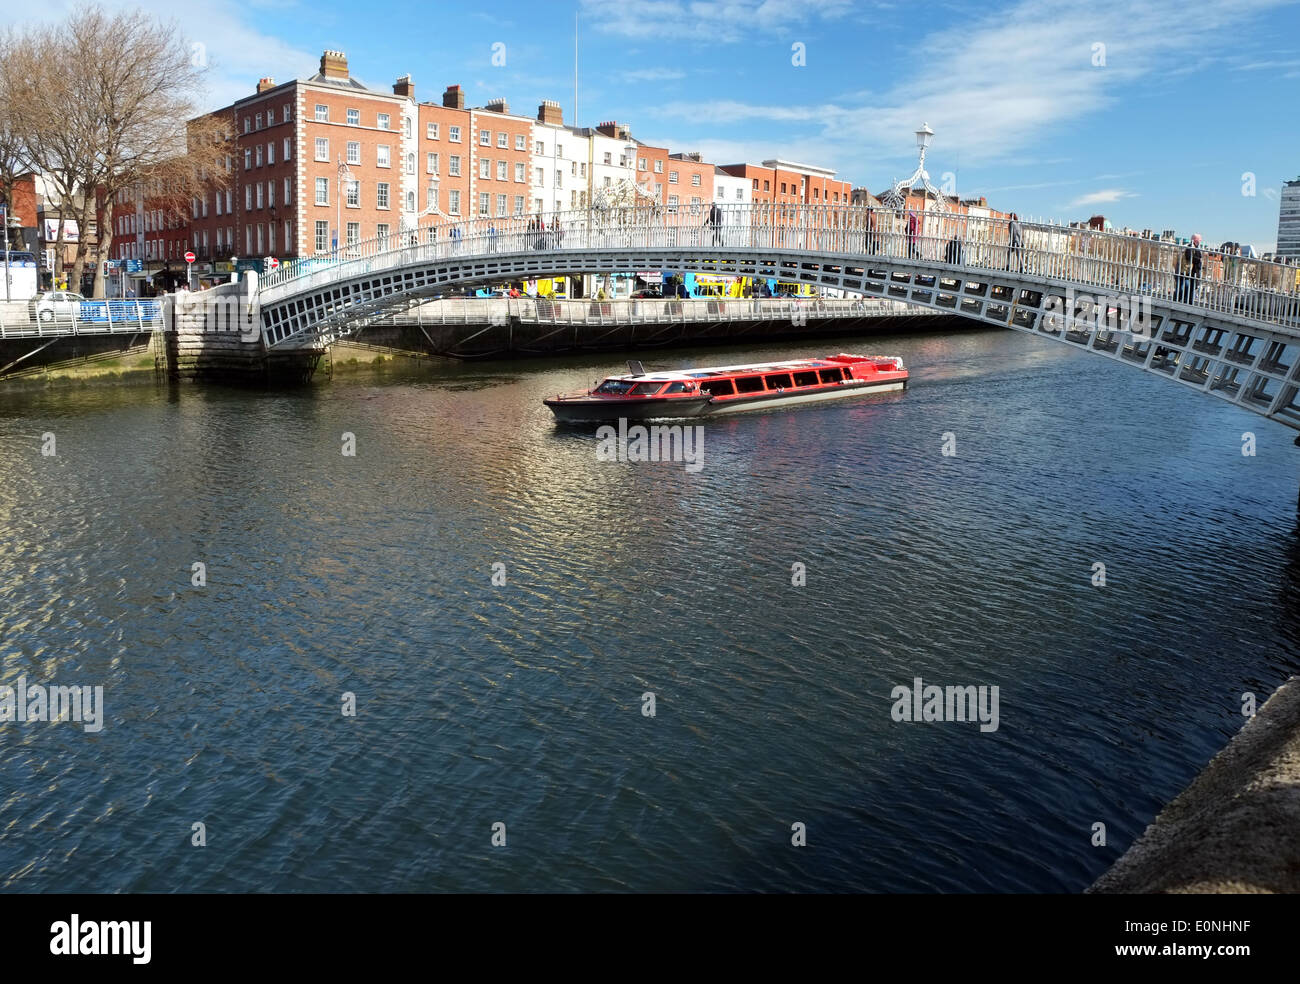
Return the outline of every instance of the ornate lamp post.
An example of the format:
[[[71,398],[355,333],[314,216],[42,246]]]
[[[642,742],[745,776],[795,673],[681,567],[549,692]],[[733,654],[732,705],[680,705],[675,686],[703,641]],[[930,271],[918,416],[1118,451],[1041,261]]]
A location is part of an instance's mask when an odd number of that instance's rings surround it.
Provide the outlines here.
[[[919,180],[922,184],[925,191],[933,197],[935,211],[947,211],[946,197],[931,184],[928,173],[925,169],[925,157],[934,134],[927,124],[923,124],[915,133],[918,150],[918,164],[912,175],[903,181],[897,181],[881,199],[884,204],[896,210],[901,210],[905,207],[908,195]]]

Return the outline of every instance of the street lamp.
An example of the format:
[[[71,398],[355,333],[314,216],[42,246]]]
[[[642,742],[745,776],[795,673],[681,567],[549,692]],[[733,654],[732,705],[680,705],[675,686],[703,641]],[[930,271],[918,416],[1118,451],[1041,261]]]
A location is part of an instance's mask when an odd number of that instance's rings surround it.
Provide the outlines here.
[[[336,194],[336,234],[335,241],[337,253],[343,247],[343,233],[341,213],[345,182],[351,183],[354,176],[340,154],[338,165],[338,186]]]
[[[897,181],[881,199],[883,204],[900,211],[905,206],[907,197],[918,180],[922,182],[923,188],[933,196],[935,211],[947,211],[946,197],[930,183],[929,175],[925,169],[926,154],[935,132],[924,122],[921,128],[914,131],[918,150],[918,164],[912,175],[903,181]]]

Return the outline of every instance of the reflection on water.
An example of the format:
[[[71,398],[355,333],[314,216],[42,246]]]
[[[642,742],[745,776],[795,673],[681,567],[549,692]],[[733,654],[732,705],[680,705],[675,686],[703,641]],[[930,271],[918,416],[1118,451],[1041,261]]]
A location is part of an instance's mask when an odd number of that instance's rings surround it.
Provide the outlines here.
[[[280,394],[160,384],[0,393],[0,680],[104,685],[108,724],[97,736],[60,724],[0,726],[0,883],[10,890],[309,890],[660,889],[1079,890],[1101,872],[1238,727],[1241,691],[1268,692],[1298,665],[1300,584],[1296,451],[1285,429],[1102,360],[1008,333],[979,333],[652,354],[651,369],[867,349],[904,358],[914,375],[907,393],[705,420],[705,468],[597,461],[594,433],[556,427],[540,400],[622,369],[620,355],[370,372]],[[890,690],[919,676],[931,684],[1000,686],[1001,727],[893,722]],[[809,849],[789,846],[793,822],[807,823]],[[207,823],[208,848],[189,846],[193,822]],[[490,846],[490,825],[507,823],[508,848]],[[1239,454],[1245,429],[1259,436],[1257,458]],[[1109,847],[1088,842],[1095,821],[1108,823]],[[40,456],[40,435],[57,434],[57,457]],[[344,692],[357,695],[357,717],[339,713]],[[207,587],[190,584],[195,561],[206,564]],[[343,433],[356,435],[356,458],[341,455]],[[643,693],[656,694],[656,717],[641,715]],[[1106,564],[1107,586],[1091,585],[1094,563]],[[793,564],[806,565],[807,586],[791,585]],[[956,437],[957,456],[940,454],[945,433]]]

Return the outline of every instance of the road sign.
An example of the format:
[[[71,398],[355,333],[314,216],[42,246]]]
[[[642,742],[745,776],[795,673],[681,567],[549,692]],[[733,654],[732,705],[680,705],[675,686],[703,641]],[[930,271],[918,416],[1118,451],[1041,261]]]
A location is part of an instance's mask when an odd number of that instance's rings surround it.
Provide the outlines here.
[[[126,272],[131,273],[137,273],[142,272],[143,261],[140,259],[125,259],[126,268]]]
[[[267,258],[266,265],[269,269],[274,270],[279,267],[279,262],[277,258],[273,256]]]
[[[191,264],[196,260],[196,255],[192,251],[188,251],[184,254],[184,258],[186,262]]]

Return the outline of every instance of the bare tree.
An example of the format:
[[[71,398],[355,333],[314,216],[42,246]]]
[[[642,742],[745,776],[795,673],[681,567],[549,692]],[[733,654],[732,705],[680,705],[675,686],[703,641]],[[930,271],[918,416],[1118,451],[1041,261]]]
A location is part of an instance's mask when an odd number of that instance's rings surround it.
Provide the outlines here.
[[[8,219],[12,216],[16,186],[19,178],[31,171],[31,159],[22,121],[16,111],[18,106],[14,98],[14,81],[22,79],[30,69],[24,49],[16,43],[12,29],[6,29],[0,36],[0,196],[6,204],[6,227],[3,231],[5,248],[9,247]]]
[[[87,256],[89,228],[96,224],[101,256],[107,256],[113,240],[113,211],[119,192],[150,193],[168,202],[167,211],[179,216],[190,200],[223,174],[229,131],[216,116],[193,121],[203,94],[203,65],[193,59],[177,24],[158,21],[139,9],[109,13],[98,7],[83,7],[55,26],[33,29],[23,39],[31,55],[32,71],[15,87],[33,159],[81,229],[71,282],[79,285]],[[103,265],[97,264],[94,294],[104,296]]]

